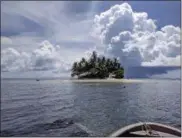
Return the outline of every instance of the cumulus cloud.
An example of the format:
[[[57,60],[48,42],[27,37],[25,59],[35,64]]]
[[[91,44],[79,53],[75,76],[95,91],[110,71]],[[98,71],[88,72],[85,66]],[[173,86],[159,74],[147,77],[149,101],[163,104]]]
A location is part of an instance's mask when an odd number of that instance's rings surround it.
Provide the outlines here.
[[[72,51],[64,49],[64,46],[62,47],[58,45],[54,45],[49,42],[49,41],[46,40],[39,44],[38,48],[34,49],[30,52],[26,52],[22,50],[18,50],[15,48],[8,47],[1,50],[1,71],[3,72],[7,72],[32,71],[51,71],[54,73],[58,73],[69,72],[72,64],[75,61],[79,61],[83,57],[89,58],[93,50],[97,51],[96,50],[96,47],[91,47],[87,50],[74,49],[76,51]]]
[[[92,35],[100,40],[103,45],[104,45],[104,49],[105,53],[111,56],[116,56],[120,58],[121,62],[124,66],[135,66],[146,65],[150,66],[155,65],[180,65],[180,49],[181,45],[180,34],[180,28],[170,25],[165,26],[158,30],[157,29],[156,21],[149,18],[147,13],[143,12],[137,12],[133,11],[131,6],[127,3],[122,3],[124,4],[112,6],[110,9],[95,16],[93,30]]]
[[[165,26],[158,30],[157,25],[155,20],[149,18],[147,13],[143,12],[137,12],[133,11],[130,5],[126,3],[119,5],[112,6],[110,9],[95,16],[94,21],[90,18],[85,20],[77,21],[71,19],[67,20],[65,15],[61,12],[63,7],[59,9],[60,4],[56,3],[50,5],[48,2],[35,4],[34,2],[26,3],[9,3],[4,2],[3,9],[4,25],[6,25],[12,29],[11,25],[7,25],[7,20],[4,18],[9,18],[15,15],[28,19],[27,21],[36,22],[38,29],[41,25],[44,29],[37,34],[37,29],[33,30],[34,31],[23,33],[20,28],[17,32],[21,32],[19,35],[8,37],[1,37],[1,47],[4,47],[1,51],[1,71],[16,71],[39,70],[53,70],[56,72],[61,72],[68,71],[73,61],[78,60],[85,55],[87,59],[93,50],[100,52],[98,54],[109,56],[119,57],[121,62],[125,66],[136,66],[145,65],[149,66],[158,65],[180,65],[180,49],[181,45],[180,32],[180,28],[170,25]],[[48,38],[50,42],[60,43],[63,47],[52,45],[49,41],[44,41],[37,49],[37,43]],[[94,22],[91,35],[95,37],[91,37],[89,32],[91,29],[92,22]],[[21,26],[25,23],[23,19],[22,23],[18,23],[14,26]],[[42,11],[42,7],[47,7],[48,12]],[[31,24],[26,27],[31,29]],[[90,47],[97,44],[97,47]],[[27,8],[30,6],[35,8]],[[79,29],[81,25],[82,29]],[[87,52],[86,49],[90,49]],[[7,48],[12,47],[14,48]]]
[[[7,48],[2,50],[1,53],[1,70],[4,71],[19,71],[38,70],[58,70],[64,72],[64,71],[68,71],[70,67],[70,64],[65,62],[62,57],[60,53],[61,51],[61,47],[57,45],[58,46],[53,46],[49,41],[45,41],[40,44],[39,48],[36,49],[29,53],[25,52],[20,52],[15,49],[11,48]]]
[[[30,56],[26,54],[28,53],[21,53],[16,50],[12,48],[8,48],[6,49],[1,51],[1,71],[9,71],[20,70],[24,69],[28,67],[27,64],[29,57]]]

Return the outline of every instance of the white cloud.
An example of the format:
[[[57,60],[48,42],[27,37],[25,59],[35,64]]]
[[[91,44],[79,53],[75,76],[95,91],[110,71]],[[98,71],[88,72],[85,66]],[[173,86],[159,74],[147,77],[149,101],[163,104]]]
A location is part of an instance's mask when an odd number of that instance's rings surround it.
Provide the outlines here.
[[[38,47],[33,50],[29,52],[22,51],[12,48],[4,48],[1,52],[1,70],[2,72],[6,72],[33,71],[52,71],[56,73],[60,73],[67,72],[70,70],[72,64],[75,60],[77,61],[81,59],[81,57],[89,57],[88,53],[91,53],[94,49],[95,51],[95,47],[91,48],[88,50],[75,49],[75,51],[71,51],[68,49],[64,49],[64,47],[57,45],[53,45],[48,41],[46,40],[41,43],[40,43]]]
[[[59,46],[55,46],[55,47],[47,41],[44,41],[40,46],[40,47],[32,52],[31,61],[32,68],[35,70],[50,70],[59,69],[66,70],[66,65],[62,59],[61,60],[61,55],[59,55],[59,51],[61,50]]]
[[[29,64],[29,58],[30,58],[28,54],[23,52],[24,53],[21,53],[16,50],[12,48],[8,48],[1,51],[1,71],[12,71],[23,70],[28,69],[29,66],[28,62]]]
[[[71,64],[76,58],[80,58],[82,56],[86,49],[88,49],[94,45],[94,41],[89,35],[90,27],[93,21],[92,19],[82,18],[82,20],[76,19],[78,18],[67,14],[71,9],[67,7],[67,2],[36,2],[31,1],[27,2],[2,2],[1,17],[2,17],[1,21],[3,32],[9,32],[7,39],[11,40],[11,44],[3,43],[1,46],[3,52],[8,54],[2,55],[3,62],[1,63],[2,71],[8,71],[31,70],[50,70],[67,71]],[[53,44],[47,43],[42,46],[38,47],[38,44],[44,40],[48,40]],[[22,61],[22,52],[26,53],[29,57]],[[28,65],[26,67],[24,61],[28,62]],[[56,43],[62,46],[55,47]],[[12,60],[9,56],[13,56]],[[16,57],[17,53],[20,56]],[[7,49],[9,46],[11,50]]]
[[[121,61],[124,66],[156,65],[180,65],[180,49],[181,45],[180,34],[180,28],[171,25],[165,26],[158,31],[156,30],[157,26],[156,25],[155,20],[148,18],[148,14],[144,12],[134,12],[129,4],[123,3],[123,4],[114,6],[99,15],[96,15],[94,21],[94,27],[92,35],[95,37],[100,39],[101,43],[106,46],[102,49],[107,53],[113,56],[119,57]]]
[[[11,38],[13,42],[12,48],[20,49],[24,49],[25,51],[34,49],[36,44],[44,40],[48,40],[53,43],[60,44],[64,42],[74,45],[74,43],[88,43],[93,39],[89,35],[90,27],[92,24],[93,20],[87,16],[81,20],[78,18],[70,14],[71,9],[70,6],[68,9],[68,2],[63,1],[45,2],[47,1],[41,2],[28,1],[24,2],[17,2],[19,1],[13,2],[8,1],[6,2],[2,2],[1,17],[2,17],[1,21],[2,27],[4,34],[8,33]],[[82,12],[82,6],[78,3],[77,5]],[[71,2],[70,5],[74,7],[74,3]],[[88,48],[90,46],[86,45],[84,46]],[[82,15],[84,13],[77,13]],[[73,15],[75,12],[71,12]],[[81,30],[80,28],[81,25]]]
[[[57,70],[54,72],[67,71],[73,61],[78,60],[85,55],[87,58],[93,50],[97,50],[100,54],[104,54],[108,56],[114,56],[119,57],[123,65],[133,66],[136,65],[146,65],[150,66],[155,65],[180,65],[180,28],[171,25],[165,26],[159,30],[156,30],[157,26],[155,20],[149,18],[147,13],[143,12],[134,12],[129,4],[125,3],[120,5],[113,6],[108,10],[92,18],[92,14],[88,12],[86,18],[79,18],[71,16],[65,12],[65,2],[2,2],[2,12],[1,14],[2,18],[1,23],[4,30],[12,30],[17,33],[8,37],[1,36],[1,67],[2,71],[11,71],[44,70]],[[38,47],[38,44],[44,40],[48,40],[52,43],[46,41]],[[55,44],[59,44],[62,46],[55,46]],[[76,13],[81,16],[84,14]],[[94,45],[98,46],[92,48]]]
[[[7,48],[1,51],[1,67],[2,71],[19,71],[38,70],[51,70],[68,71],[70,66],[68,62],[67,64],[65,60],[64,62],[63,59],[61,55],[60,56],[61,51],[61,47],[59,46],[54,46],[50,43],[48,41],[44,41],[39,47],[30,53],[22,52],[20,52],[15,49],[11,48]]]

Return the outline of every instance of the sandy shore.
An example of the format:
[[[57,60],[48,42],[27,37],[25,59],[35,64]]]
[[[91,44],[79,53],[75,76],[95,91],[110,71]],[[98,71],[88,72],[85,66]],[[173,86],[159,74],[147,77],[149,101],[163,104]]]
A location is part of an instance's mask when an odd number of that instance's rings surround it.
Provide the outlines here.
[[[60,81],[67,82],[79,82],[77,83],[82,82],[107,82],[112,83],[110,82],[117,83],[142,83],[149,82],[153,82],[156,80],[142,79],[72,79],[68,80],[62,80]]]
[[[158,83],[167,81],[171,81],[171,83],[174,82],[176,83],[176,81],[179,82],[179,80],[172,80],[156,79],[68,79],[60,80],[62,79],[58,79],[54,80],[45,80],[47,81],[55,83],[55,82],[60,83]]]

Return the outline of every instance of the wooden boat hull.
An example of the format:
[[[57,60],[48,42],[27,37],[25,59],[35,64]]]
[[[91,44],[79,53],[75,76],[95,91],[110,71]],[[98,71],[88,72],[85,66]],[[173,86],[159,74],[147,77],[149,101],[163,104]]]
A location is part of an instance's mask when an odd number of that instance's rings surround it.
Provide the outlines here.
[[[181,137],[181,131],[177,129],[176,128],[161,124],[157,123],[149,122],[139,122],[141,123],[132,124],[120,129],[119,130],[115,132],[110,135],[112,137],[162,137],[160,136],[165,137]],[[142,129],[145,128],[147,126],[149,129],[150,127],[151,133],[149,130],[147,133],[147,129]]]

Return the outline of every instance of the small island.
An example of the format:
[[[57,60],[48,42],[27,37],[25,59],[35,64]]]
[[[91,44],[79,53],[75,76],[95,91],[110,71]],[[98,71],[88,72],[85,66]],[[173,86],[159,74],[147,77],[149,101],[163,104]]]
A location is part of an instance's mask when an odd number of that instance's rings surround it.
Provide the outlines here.
[[[80,62],[75,62],[73,63],[71,71],[72,71],[71,76],[73,77],[77,76],[78,79],[100,79],[111,78],[115,78],[119,79],[124,77],[124,69],[116,58],[112,59],[107,58],[103,56],[102,57],[98,57],[96,52],[94,50],[90,58],[87,60],[84,58],[82,58]]]

